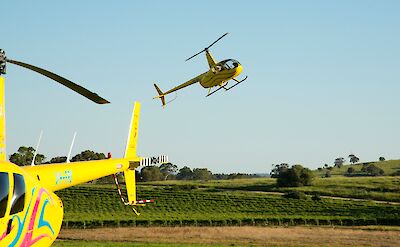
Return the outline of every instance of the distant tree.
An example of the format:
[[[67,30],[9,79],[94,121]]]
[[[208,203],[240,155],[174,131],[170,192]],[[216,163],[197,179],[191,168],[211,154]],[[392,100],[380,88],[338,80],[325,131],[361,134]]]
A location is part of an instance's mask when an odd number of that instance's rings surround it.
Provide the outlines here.
[[[320,167],[316,169],[319,171],[322,171],[324,169]]]
[[[354,173],[355,171],[356,170],[352,167],[350,167],[347,169],[347,173],[350,174]]]
[[[151,181],[159,181],[164,179],[164,177],[160,170],[161,169],[157,166],[146,166],[141,169],[141,177],[144,182]]]
[[[228,174],[220,173],[218,174],[213,174],[213,179],[218,180],[224,180],[228,179],[229,174],[228,176]]]
[[[393,176],[400,176],[400,170],[398,170],[394,172],[390,175]]]
[[[326,170],[325,177],[326,178],[328,178],[332,176],[331,173],[331,172],[329,169],[327,172]]]
[[[380,158],[379,156],[379,161],[382,161],[380,162],[385,161],[385,158],[381,156]]]
[[[197,168],[193,169],[193,179],[196,180],[210,180],[212,177],[212,173],[206,168]]]
[[[362,167],[361,172],[364,172],[368,174],[368,175],[375,176],[379,176],[384,175],[384,170],[380,168],[373,164],[368,164],[370,165],[364,166]]]
[[[283,172],[287,171],[287,170],[289,167],[290,166],[286,163],[282,163],[280,164],[273,165],[272,164],[273,168],[270,173],[270,176],[273,178],[278,178],[280,173]]]
[[[307,186],[311,185],[313,177],[313,174],[311,170],[300,165],[293,165],[292,167],[287,169],[287,170],[280,173],[278,178],[277,179],[277,183],[278,187],[294,187]]]
[[[73,158],[72,156],[71,162],[83,161],[98,160],[106,159],[106,157],[104,153],[97,153],[93,151],[89,150],[88,150],[81,152],[82,153],[75,155]]]
[[[253,178],[257,176],[254,174],[237,173],[236,173],[232,173],[228,175],[227,179],[240,179]]]
[[[334,162],[334,166],[340,168],[341,168],[344,163],[345,159],[342,157],[338,158],[336,158]]]
[[[328,168],[330,166],[328,164],[324,164],[324,168]]]
[[[193,179],[193,172],[189,167],[185,166],[179,170],[177,175],[177,179],[180,180],[189,180]]]
[[[359,158],[353,154],[351,154],[347,157],[349,157],[351,163],[354,164],[358,162],[359,160]]]
[[[171,163],[165,163],[160,165],[160,170],[164,177],[164,180],[167,180],[168,176],[169,176],[177,172],[178,169],[177,166]]]
[[[67,161],[67,157],[65,156],[59,156],[51,158],[52,159],[48,162],[51,163],[65,163]]]
[[[11,163],[13,163],[19,166],[23,166],[30,165],[32,161],[35,151],[34,147],[30,147],[20,146],[17,152],[12,154],[9,159]],[[42,154],[37,154],[35,158],[35,164],[38,165],[38,164],[42,164],[46,157]]]

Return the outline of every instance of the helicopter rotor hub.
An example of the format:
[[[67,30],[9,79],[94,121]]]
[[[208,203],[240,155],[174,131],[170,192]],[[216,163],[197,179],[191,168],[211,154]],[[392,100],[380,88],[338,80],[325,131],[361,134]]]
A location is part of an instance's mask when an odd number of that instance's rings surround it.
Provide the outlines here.
[[[6,74],[6,58],[5,51],[1,49],[0,50],[0,75],[5,74]]]

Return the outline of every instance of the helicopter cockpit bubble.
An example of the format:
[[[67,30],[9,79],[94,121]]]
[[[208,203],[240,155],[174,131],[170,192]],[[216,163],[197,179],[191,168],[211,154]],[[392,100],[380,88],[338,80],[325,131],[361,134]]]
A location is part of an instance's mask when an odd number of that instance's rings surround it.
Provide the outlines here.
[[[239,66],[239,62],[233,59],[227,59],[229,60],[225,60],[221,62],[221,63],[225,69],[233,69]]]

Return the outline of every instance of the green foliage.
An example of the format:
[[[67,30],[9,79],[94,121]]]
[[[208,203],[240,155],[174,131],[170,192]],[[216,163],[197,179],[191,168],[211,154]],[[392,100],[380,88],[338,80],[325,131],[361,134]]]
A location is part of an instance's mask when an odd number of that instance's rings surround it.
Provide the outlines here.
[[[305,194],[303,192],[299,191],[291,191],[287,192],[282,196],[286,198],[297,199],[305,199],[307,198]]]
[[[201,180],[206,181],[212,179],[212,175],[211,171],[210,171],[206,168],[196,168],[194,169],[193,170],[193,179],[196,180]]]
[[[157,166],[146,166],[141,169],[141,179],[146,182],[147,181],[157,181],[162,180],[164,179],[164,175],[161,172],[159,167]]]
[[[394,172],[390,175],[393,176],[400,176],[400,170],[398,170]]]
[[[59,156],[51,158],[52,159],[48,162],[51,163],[65,163],[67,161],[67,157],[65,156]]]
[[[320,196],[321,195],[317,193],[315,194],[310,198],[315,201],[319,201],[322,200]]]
[[[280,172],[278,177],[277,179],[277,183],[278,187],[294,187],[307,186],[311,185],[312,180],[314,176],[310,169],[302,167],[301,165],[295,165],[285,170]]]
[[[189,180],[193,179],[193,173],[191,169],[189,167],[185,166],[184,167],[180,169],[177,175],[177,179],[180,180]]]
[[[352,167],[357,171],[350,175],[353,176],[364,176],[368,175],[368,174],[361,172],[361,170],[365,163],[365,166],[372,164],[380,168],[384,171],[384,176],[386,175],[388,176],[392,174],[398,170],[400,170],[400,160],[384,160],[386,161],[376,162],[371,162],[359,163],[352,165],[343,165],[342,167],[338,168],[339,167],[334,167],[331,171],[331,175],[334,176],[346,176],[348,175],[347,171],[349,167]],[[325,169],[320,170],[316,170],[315,169],[314,174],[319,177],[323,177],[324,176],[326,171],[326,167],[324,167]]]
[[[289,165],[286,163],[282,163],[280,164],[273,165],[272,164],[273,168],[270,173],[270,176],[273,178],[278,178],[281,173],[285,172],[289,169]]]
[[[370,165],[363,166],[361,170],[361,172],[363,172],[369,175],[374,176],[382,176],[384,174],[384,170],[380,168],[373,164],[368,164]]]
[[[22,146],[18,149],[17,153],[13,153],[9,158],[10,162],[15,164],[19,166],[23,166],[30,165],[32,161],[35,151],[36,150],[32,147],[28,147]],[[45,155],[41,154],[38,153],[35,158],[35,163],[36,165],[41,164],[45,159]]]
[[[342,157],[338,157],[340,158],[336,158],[334,162],[334,166],[339,168],[343,166],[345,159]]]
[[[353,164],[358,162],[359,160],[359,158],[353,154],[351,154],[349,155],[350,161],[352,164]]]
[[[81,152],[82,153],[75,155],[73,158],[72,156],[71,162],[83,161],[98,160],[106,159],[106,157],[104,153],[97,153],[93,151],[89,150],[88,150]]]
[[[160,165],[160,171],[164,177],[164,180],[167,180],[168,176],[169,176],[177,172],[178,169],[177,166],[171,163],[165,163]]]
[[[328,199],[315,200],[300,200],[296,201],[279,196],[260,193],[248,192],[229,189],[225,191],[210,192],[199,186],[188,189],[170,189],[174,181],[166,181],[162,183],[157,182],[158,186],[150,186],[148,182],[138,186],[138,194],[140,198],[157,198],[156,202],[140,208],[141,217],[133,217],[131,209],[120,203],[114,187],[110,185],[87,185],[77,186],[56,192],[62,199],[65,207],[64,228],[116,227],[121,226],[177,226],[192,225],[196,226],[227,225],[293,225],[302,224],[325,225],[365,225],[372,224],[391,225],[400,224],[400,217],[398,213],[400,209],[400,205],[390,205],[367,202],[348,201]],[[234,180],[202,182],[192,181],[187,182],[181,181],[175,181],[175,185],[203,184],[204,187],[222,185],[226,188],[232,188],[255,183],[260,183],[263,179],[253,179],[249,180]],[[123,188],[123,194],[127,191]]]
[[[347,170],[348,175],[349,174],[353,174],[355,171],[354,167],[349,167]]]

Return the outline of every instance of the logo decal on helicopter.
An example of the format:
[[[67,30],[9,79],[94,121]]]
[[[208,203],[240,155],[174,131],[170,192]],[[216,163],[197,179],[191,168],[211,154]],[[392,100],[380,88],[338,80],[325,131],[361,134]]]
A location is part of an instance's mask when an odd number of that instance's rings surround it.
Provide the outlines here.
[[[68,184],[72,183],[72,171],[70,170],[64,170],[66,171],[56,173],[56,183],[57,185],[61,183],[64,183]]]

